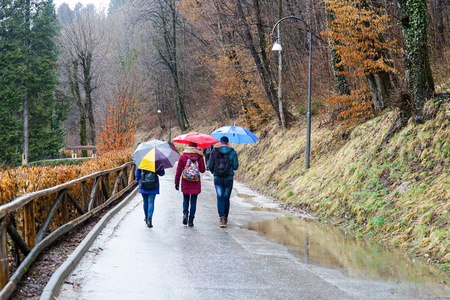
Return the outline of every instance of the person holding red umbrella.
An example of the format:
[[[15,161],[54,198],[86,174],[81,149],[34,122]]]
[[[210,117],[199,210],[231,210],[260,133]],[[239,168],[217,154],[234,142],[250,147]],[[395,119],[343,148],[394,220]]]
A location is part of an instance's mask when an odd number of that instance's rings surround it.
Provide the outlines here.
[[[193,222],[195,216],[198,194],[201,192],[201,186],[200,173],[204,173],[206,169],[202,151],[197,148],[197,144],[193,142],[189,142],[188,145],[179,158],[175,178],[175,189],[179,190],[180,178],[181,180],[181,191],[183,194],[183,219],[182,223],[191,227],[195,226]]]

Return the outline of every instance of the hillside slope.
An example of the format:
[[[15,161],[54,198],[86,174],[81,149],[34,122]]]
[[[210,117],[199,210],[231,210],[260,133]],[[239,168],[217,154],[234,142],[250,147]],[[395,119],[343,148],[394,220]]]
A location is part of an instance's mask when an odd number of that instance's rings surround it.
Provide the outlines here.
[[[428,120],[420,126],[410,122],[386,142],[385,139],[397,118],[399,111],[387,111],[375,118],[353,129],[350,133],[343,136],[337,128],[319,127],[313,120],[311,139],[311,160],[309,169],[305,170],[306,125],[302,123],[285,130],[272,123],[254,133],[261,139],[255,144],[233,145],[239,154],[240,168],[237,173],[237,178],[263,193],[273,196],[291,205],[309,210],[323,222],[339,226],[350,233],[372,239],[384,244],[397,247],[439,265],[442,270],[450,272],[450,115],[450,102],[438,106],[430,102],[426,108]],[[190,130],[208,133],[225,124],[200,126]],[[172,132],[173,138],[179,132]]]
[[[450,109],[450,103],[438,107],[433,104],[428,106],[430,120],[419,126],[410,123],[386,143],[384,141],[398,115],[398,111],[390,111],[355,128],[345,139],[329,128],[319,128],[313,126],[311,141],[311,160],[310,169],[305,170],[305,128],[295,128],[284,131],[274,126],[269,126],[257,134],[261,139],[257,144],[236,146],[242,167],[239,173],[239,178],[261,191],[290,204],[308,209],[323,221],[330,222],[356,234],[375,239],[388,245],[399,247],[418,256],[426,258],[441,265],[441,269],[449,271],[450,262],[450,117],[446,114]]]

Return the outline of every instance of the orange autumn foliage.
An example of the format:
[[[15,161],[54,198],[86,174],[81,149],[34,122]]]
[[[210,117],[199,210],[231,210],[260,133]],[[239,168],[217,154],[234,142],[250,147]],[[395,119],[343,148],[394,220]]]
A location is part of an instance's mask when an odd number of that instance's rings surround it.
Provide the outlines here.
[[[390,28],[389,23],[389,16],[365,6],[362,0],[325,0],[328,6],[328,10],[332,12],[335,17],[334,20],[328,23],[328,28],[324,33],[328,37],[334,48],[342,60],[341,64],[345,65],[349,70],[348,74],[361,77],[368,74],[377,74],[379,71],[396,72],[389,64],[391,62],[379,53],[395,50],[396,41],[387,41],[383,40],[383,34]]]
[[[10,202],[21,195],[49,188],[96,172],[106,170],[120,166],[130,161],[133,148],[105,153],[80,164],[59,166],[32,166],[7,169],[0,171],[0,205]]]
[[[137,129],[139,121],[139,113],[137,109],[137,103],[134,95],[132,98],[122,97],[118,97],[115,103],[111,104],[105,125],[102,126],[102,130],[99,134],[99,145],[98,147],[100,151],[105,152],[125,149],[133,146],[135,133]]]
[[[362,0],[325,0],[327,5],[327,9],[334,17],[332,21],[328,22],[328,28],[324,33],[328,38],[333,48],[340,57],[341,61],[338,66],[344,66],[345,70],[342,75],[349,75],[354,82],[356,89],[349,95],[342,95],[329,98],[327,102],[338,104],[340,112],[336,121],[338,123],[352,124],[361,119],[368,117],[372,112],[371,97],[366,80],[366,76],[371,75],[376,75],[381,72],[395,72],[395,70],[391,65],[391,61],[387,59],[384,54],[390,51],[395,51],[395,47],[396,41],[384,41],[384,35],[389,28],[389,17],[381,9],[377,9],[370,7]]]
[[[360,120],[366,118],[370,112],[372,108],[372,104],[370,92],[366,89],[352,91],[350,95],[344,95],[334,96],[327,99],[328,102],[336,104],[338,107],[338,113],[336,117],[335,123],[349,126],[353,124],[356,120]]]
[[[73,165],[47,166],[34,166],[22,167],[0,170],[0,205],[6,204],[25,194],[46,189],[98,172],[118,167],[130,161],[134,149],[130,148],[125,150],[109,152],[90,159],[80,164]],[[35,199],[34,210],[35,219],[38,224],[43,223],[55,199],[55,195],[49,195]],[[81,199],[81,187],[79,183],[70,186],[67,190],[77,199]],[[18,212],[13,214],[17,225],[17,231],[23,232],[23,213]],[[54,229],[61,225],[61,212],[59,211],[54,218],[50,230]],[[86,187],[89,191],[94,184],[94,180],[91,179],[86,181]],[[110,188],[114,185],[115,176],[108,177]],[[73,215],[77,215],[76,208],[72,205],[69,214]]]

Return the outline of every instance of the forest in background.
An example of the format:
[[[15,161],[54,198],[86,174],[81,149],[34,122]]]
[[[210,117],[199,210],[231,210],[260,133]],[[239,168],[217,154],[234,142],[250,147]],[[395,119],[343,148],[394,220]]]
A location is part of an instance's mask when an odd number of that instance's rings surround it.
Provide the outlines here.
[[[136,143],[134,133],[158,127],[167,128],[169,120],[183,132],[196,120],[243,125],[254,130],[275,119],[280,128],[294,126],[297,121],[305,118],[307,111],[309,37],[307,27],[297,20],[287,20],[279,25],[279,42],[283,45],[282,57],[270,50],[274,41],[272,34],[273,25],[284,16],[296,16],[308,23],[312,36],[312,79],[311,114],[324,125],[337,125],[345,131],[356,123],[371,118],[388,107],[402,108],[397,131],[411,115],[420,124],[423,104],[433,96],[449,92],[449,6],[445,0],[415,1],[280,0],[276,1],[246,0],[152,0],[111,0],[108,12],[96,10],[94,5],[77,5],[73,10],[66,4],[53,9],[52,1],[26,0],[22,1],[6,0],[0,5],[1,81],[0,97],[1,139],[4,146],[0,151],[0,159],[4,167],[44,158],[55,157],[64,146],[95,145],[104,151],[126,148]],[[281,90],[278,85],[280,61],[282,66]]]

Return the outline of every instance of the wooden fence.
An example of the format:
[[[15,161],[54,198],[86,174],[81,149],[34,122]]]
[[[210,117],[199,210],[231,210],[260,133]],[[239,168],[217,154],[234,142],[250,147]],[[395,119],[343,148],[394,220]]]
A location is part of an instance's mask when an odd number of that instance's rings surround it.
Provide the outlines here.
[[[11,296],[21,278],[27,271],[41,252],[60,237],[69,232],[75,227],[106,207],[137,185],[134,177],[135,165],[132,161],[119,167],[99,172],[50,188],[26,194],[0,207],[0,299],[6,299]],[[10,278],[9,271],[9,263],[12,259],[16,261],[16,269]]]

